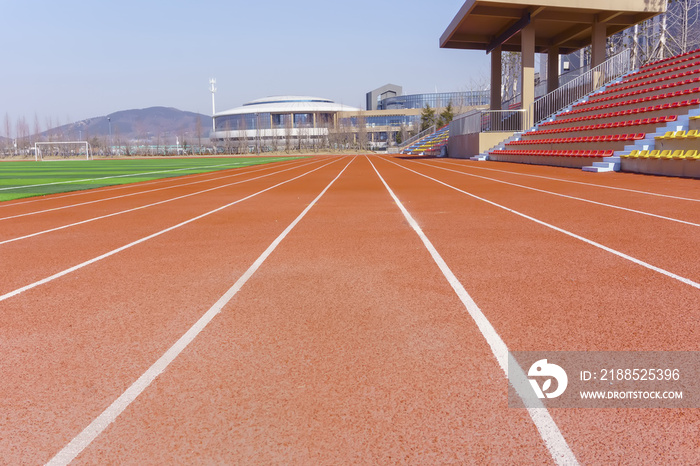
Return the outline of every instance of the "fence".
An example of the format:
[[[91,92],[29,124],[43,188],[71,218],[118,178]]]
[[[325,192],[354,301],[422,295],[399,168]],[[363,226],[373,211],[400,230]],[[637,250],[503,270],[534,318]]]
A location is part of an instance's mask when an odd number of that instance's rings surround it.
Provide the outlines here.
[[[599,88],[631,71],[630,49],[626,49],[595,67],[532,103],[529,108],[530,118],[530,124],[538,123]]]
[[[432,133],[436,131],[437,127],[434,125],[430,127],[414,136],[403,142],[399,145],[399,149],[402,149],[408,146],[414,142],[422,138],[427,135]]]
[[[521,109],[515,110],[488,110],[474,111],[455,118],[450,127],[451,134],[471,134],[485,132],[514,132],[523,130],[526,119],[526,111]]]
[[[631,71],[630,49],[626,49],[598,66],[572,79],[554,91],[543,96],[530,105],[528,109],[498,110],[477,110],[461,115],[454,120],[451,127],[451,134],[455,135],[485,132],[513,132],[524,131],[528,128],[542,121],[588,94]]]

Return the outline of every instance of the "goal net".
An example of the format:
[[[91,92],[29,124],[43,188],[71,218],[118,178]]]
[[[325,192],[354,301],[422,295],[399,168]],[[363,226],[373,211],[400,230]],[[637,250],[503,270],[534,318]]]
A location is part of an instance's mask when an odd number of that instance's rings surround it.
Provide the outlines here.
[[[88,160],[92,159],[89,143],[86,141],[73,141],[69,142],[35,142],[35,161],[64,160]]]

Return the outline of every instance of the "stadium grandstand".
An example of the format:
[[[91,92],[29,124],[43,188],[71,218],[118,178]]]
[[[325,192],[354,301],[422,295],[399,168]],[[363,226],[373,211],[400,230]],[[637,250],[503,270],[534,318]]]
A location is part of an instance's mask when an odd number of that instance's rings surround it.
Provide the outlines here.
[[[700,177],[699,149],[700,145],[700,51],[687,52],[648,63],[632,70],[633,58],[628,48],[611,57],[606,57],[606,38],[663,12],[665,5],[633,0],[621,6],[595,0],[588,2],[541,2],[537,5],[524,1],[496,2],[485,0],[470,0],[465,3],[440,39],[441,47],[484,50],[492,55],[490,109],[468,112],[455,118],[449,129],[448,154],[453,157],[573,167],[595,172],[616,170],[677,176]],[[521,94],[518,108],[503,108],[501,98],[501,54],[505,51],[521,51]],[[591,66],[588,71],[560,86],[559,79],[560,54],[574,52],[588,46],[591,51]],[[534,54],[547,53],[548,93],[539,98],[535,92]]]

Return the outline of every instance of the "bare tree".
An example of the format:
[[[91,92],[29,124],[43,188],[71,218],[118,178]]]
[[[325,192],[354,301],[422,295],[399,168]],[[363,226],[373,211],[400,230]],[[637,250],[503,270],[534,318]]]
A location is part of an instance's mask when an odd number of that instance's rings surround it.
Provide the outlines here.
[[[9,153],[12,141],[12,125],[11,125],[9,113],[6,112],[4,118],[4,123],[3,127],[6,140],[3,148],[5,153]]]
[[[248,154],[249,150],[248,125],[246,119],[243,115],[240,124],[238,128],[240,131],[241,137],[238,138],[238,154]]]
[[[202,134],[203,132],[201,118],[197,116],[195,124],[195,129],[197,140],[197,144],[198,146],[197,150],[200,155],[202,151]]]
[[[25,152],[27,147],[29,144],[29,127],[24,116],[20,116],[22,117],[18,117],[16,125],[16,135],[19,151]]]
[[[501,94],[503,103],[505,104],[514,99],[520,92],[521,68],[521,57],[520,53],[512,52],[502,52],[502,76],[503,78]]]
[[[34,118],[34,136],[36,141],[40,141],[41,139],[40,132],[41,134],[41,128],[39,118],[37,113],[35,113]]]
[[[285,150],[288,154],[291,151],[293,142],[292,139],[293,128],[292,127],[292,120],[291,115],[284,115],[285,119],[284,120],[284,142]]]
[[[364,113],[361,112],[357,114],[357,139],[356,146],[358,150],[363,151],[367,149],[368,143],[368,139],[367,126],[366,119]]]
[[[666,14],[668,31],[671,33],[667,35],[668,45],[672,54],[680,54],[696,49],[700,46],[700,0],[670,0]]]

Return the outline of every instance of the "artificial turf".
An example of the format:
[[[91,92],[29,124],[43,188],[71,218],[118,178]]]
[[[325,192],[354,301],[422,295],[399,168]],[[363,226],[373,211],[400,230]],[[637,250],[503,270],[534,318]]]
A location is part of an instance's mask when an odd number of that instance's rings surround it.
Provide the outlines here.
[[[234,158],[159,158],[139,159],[100,159],[96,160],[39,162],[27,161],[0,163],[0,202],[15,199],[72,191],[76,191],[108,186],[132,183],[199,173],[210,172],[253,165],[297,159],[298,157],[236,157]]]

